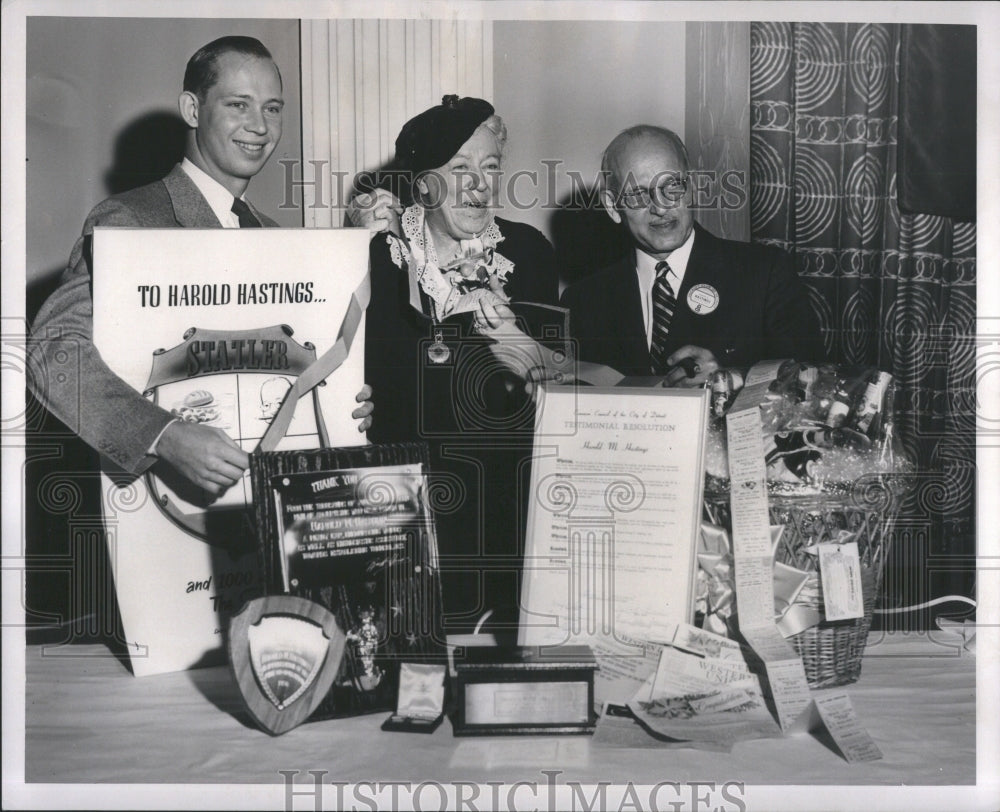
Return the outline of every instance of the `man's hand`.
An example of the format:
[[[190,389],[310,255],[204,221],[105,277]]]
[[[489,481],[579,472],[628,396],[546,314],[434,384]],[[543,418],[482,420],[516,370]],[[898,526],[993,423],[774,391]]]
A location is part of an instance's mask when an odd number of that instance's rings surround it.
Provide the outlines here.
[[[165,429],[157,445],[157,456],[166,461],[189,480],[211,494],[218,495],[236,483],[242,476],[249,463],[249,456],[222,430],[196,423],[176,421]]]
[[[372,416],[374,409],[374,405],[372,401],[372,389],[366,383],[356,396],[356,401],[362,404],[352,412],[352,417],[359,420],[358,431],[363,433],[372,427],[373,420]]]
[[[558,370],[545,367],[535,367],[528,371],[525,387],[526,394],[534,400],[539,390],[538,384],[546,382],[562,385],[575,383],[576,379],[571,366],[567,365],[566,370]]]
[[[714,355],[710,350],[692,345],[685,345],[670,355],[667,360],[668,371],[664,380],[664,385],[668,387],[698,387],[703,386],[711,374],[720,368]]]
[[[393,194],[384,189],[377,189],[370,193],[359,194],[350,201],[347,208],[347,218],[352,225],[366,228],[374,232],[390,231],[402,236],[402,231],[399,218],[404,208]]]

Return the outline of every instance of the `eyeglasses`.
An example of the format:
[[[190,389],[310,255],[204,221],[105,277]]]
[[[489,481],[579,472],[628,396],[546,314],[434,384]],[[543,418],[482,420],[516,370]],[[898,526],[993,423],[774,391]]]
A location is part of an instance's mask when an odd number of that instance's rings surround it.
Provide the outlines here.
[[[657,206],[667,206],[675,204],[683,198],[688,188],[688,175],[670,175],[657,184],[648,188],[639,188],[621,194],[618,199],[620,204],[629,209],[646,209],[654,202]]]

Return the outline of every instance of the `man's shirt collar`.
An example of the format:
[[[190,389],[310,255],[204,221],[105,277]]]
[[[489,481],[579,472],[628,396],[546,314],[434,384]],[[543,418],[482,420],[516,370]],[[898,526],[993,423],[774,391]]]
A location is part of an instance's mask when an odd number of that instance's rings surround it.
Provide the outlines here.
[[[687,239],[666,258],[670,268],[669,280],[676,296],[679,292],[680,285],[683,281],[695,238],[693,227]],[[650,255],[636,247],[635,251],[636,267],[639,278],[641,289],[651,288],[656,275],[655,267],[661,260]]]
[[[185,157],[180,165],[201,193],[223,227],[228,228],[239,228],[238,218],[231,210],[235,198],[225,187]]]

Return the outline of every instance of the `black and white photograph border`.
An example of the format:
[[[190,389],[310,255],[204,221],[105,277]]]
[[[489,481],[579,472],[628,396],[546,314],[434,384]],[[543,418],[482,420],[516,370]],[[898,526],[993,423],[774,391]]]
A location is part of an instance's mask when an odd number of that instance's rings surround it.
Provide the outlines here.
[[[1000,2],[714,2],[438,0],[434,2],[261,0],[4,0],[2,7],[2,306],[3,380],[2,393],[3,809],[87,808],[324,809],[330,808],[707,809],[759,810],[894,809],[1000,809],[1000,545],[1000,287],[1000,85],[1000,55],[992,45],[1000,33]],[[956,479],[927,487],[930,510],[947,511],[954,489],[975,489],[974,551],[933,560],[945,584],[965,576],[975,599],[975,783],[949,786],[864,784],[756,785],[737,772],[672,782],[671,752],[664,752],[659,795],[645,773],[634,777],[620,770],[587,787],[560,778],[562,755],[572,764],[578,745],[553,746],[551,763],[539,763],[531,783],[501,783],[477,772],[475,762],[453,763],[448,775],[465,766],[468,780],[394,782],[376,762],[365,781],[342,782],[331,763],[314,763],[308,751],[289,758],[287,769],[263,783],[49,784],[26,780],[26,660],[31,628],[39,626],[48,607],[28,602],[28,580],[76,566],[65,538],[40,553],[27,549],[26,532],[38,512],[37,475],[29,471],[30,454],[45,455],[31,427],[51,425],[26,393],[28,323],[65,261],[87,210],[105,195],[58,200],[59,178],[28,172],[31,105],[51,99],[64,114],[99,118],[107,112],[78,109],[96,99],[69,84],[31,85],[28,73],[30,20],[45,17],[109,22],[175,19],[207,23],[198,44],[226,32],[226,20],[252,21],[257,27],[329,20],[456,20],[473,31],[494,22],[577,22],[611,26],[660,22],[788,22],[953,24],[977,26],[976,228],[955,234],[955,244],[974,243],[975,358],[975,436],[972,469],[942,465]],[[354,173],[386,161],[392,140],[386,107],[400,104],[390,90],[380,97],[379,108],[344,140],[309,131],[301,111],[307,106],[302,77],[310,66],[292,64],[285,82],[294,88],[282,148],[266,167],[270,178],[252,186],[251,195],[280,225],[341,226],[347,205],[343,193]],[[53,171],[78,173],[92,190],[115,189],[114,166],[100,178],[118,144],[79,144],[83,161],[104,160],[85,167],[71,155]],[[635,75],[620,76],[621,94],[609,116],[664,76],[678,56],[651,52],[636,62]],[[721,206],[703,217],[726,236],[748,239],[723,203],[746,201],[747,187],[729,187]],[[631,121],[611,121],[574,136],[574,143],[593,144],[582,164],[596,167],[604,142]],[[160,91],[178,84],[173,74],[149,90],[151,117],[130,135],[148,139],[165,120],[154,117],[172,101]],[[463,96],[492,85],[491,68],[466,55],[468,80],[459,91]],[[595,88],[615,87],[615,64],[595,53],[590,61]],[[118,58],[110,47],[101,55],[84,55],[97,75],[112,75]],[[507,198],[528,192],[532,200],[549,192],[544,182],[505,186]],[[41,195],[54,210],[54,223],[30,222]],[[948,344],[949,336],[916,334],[929,353]],[[558,126],[539,122],[540,143],[559,143]],[[657,98],[651,118],[670,118],[673,101]],[[54,505],[79,496],[51,489],[43,498]],[[916,639],[927,633],[897,618],[895,628]],[[558,72],[562,53],[549,53],[541,70]],[[528,206],[515,217],[547,230]],[[936,404],[915,398],[910,410],[933,412]],[[822,288],[823,255],[816,251],[815,281]],[[512,130],[510,149],[516,153],[523,128]],[[571,269],[581,256],[571,250],[561,256]],[[65,438],[65,429],[47,429],[56,444]],[[114,81],[129,84],[128,65]],[[108,124],[110,139],[127,134]],[[905,593],[912,584],[904,574],[899,587]],[[100,526],[81,529],[84,534],[100,535]],[[684,115],[685,91],[679,92],[679,111]],[[277,191],[257,201],[265,186]],[[351,162],[336,160],[350,148]],[[84,748],[87,731],[76,727]],[[860,234],[870,222],[853,223]],[[279,67],[287,54],[274,53]],[[145,88],[128,91],[137,99]]]

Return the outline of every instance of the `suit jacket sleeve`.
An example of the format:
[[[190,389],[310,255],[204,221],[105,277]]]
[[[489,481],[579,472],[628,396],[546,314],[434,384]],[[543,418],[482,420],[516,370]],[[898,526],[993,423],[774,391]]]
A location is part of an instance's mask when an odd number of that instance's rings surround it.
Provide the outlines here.
[[[93,343],[93,316],[91,250],[92,233],[95,226],[143,226],[142,222],[128,206],[112,198],[100,204],[92,211],[72,252],[69,265],[62,276],[60,285],[44,304],[34,323],[29,348],[29,385],[37,398],[58,418],[86,442],[129,473],[140,474],[157,459],[145,453],[172,417],[168,412],[150,402],[113,372],[104,361]]]
[[[765,303],[765,358],[793,358],[797,360],[818,362],[824,360],[824,355],[817,317],[808,299],[806,288],[797,277],[791,255],[783,251],[777,252],[768,276]]]

